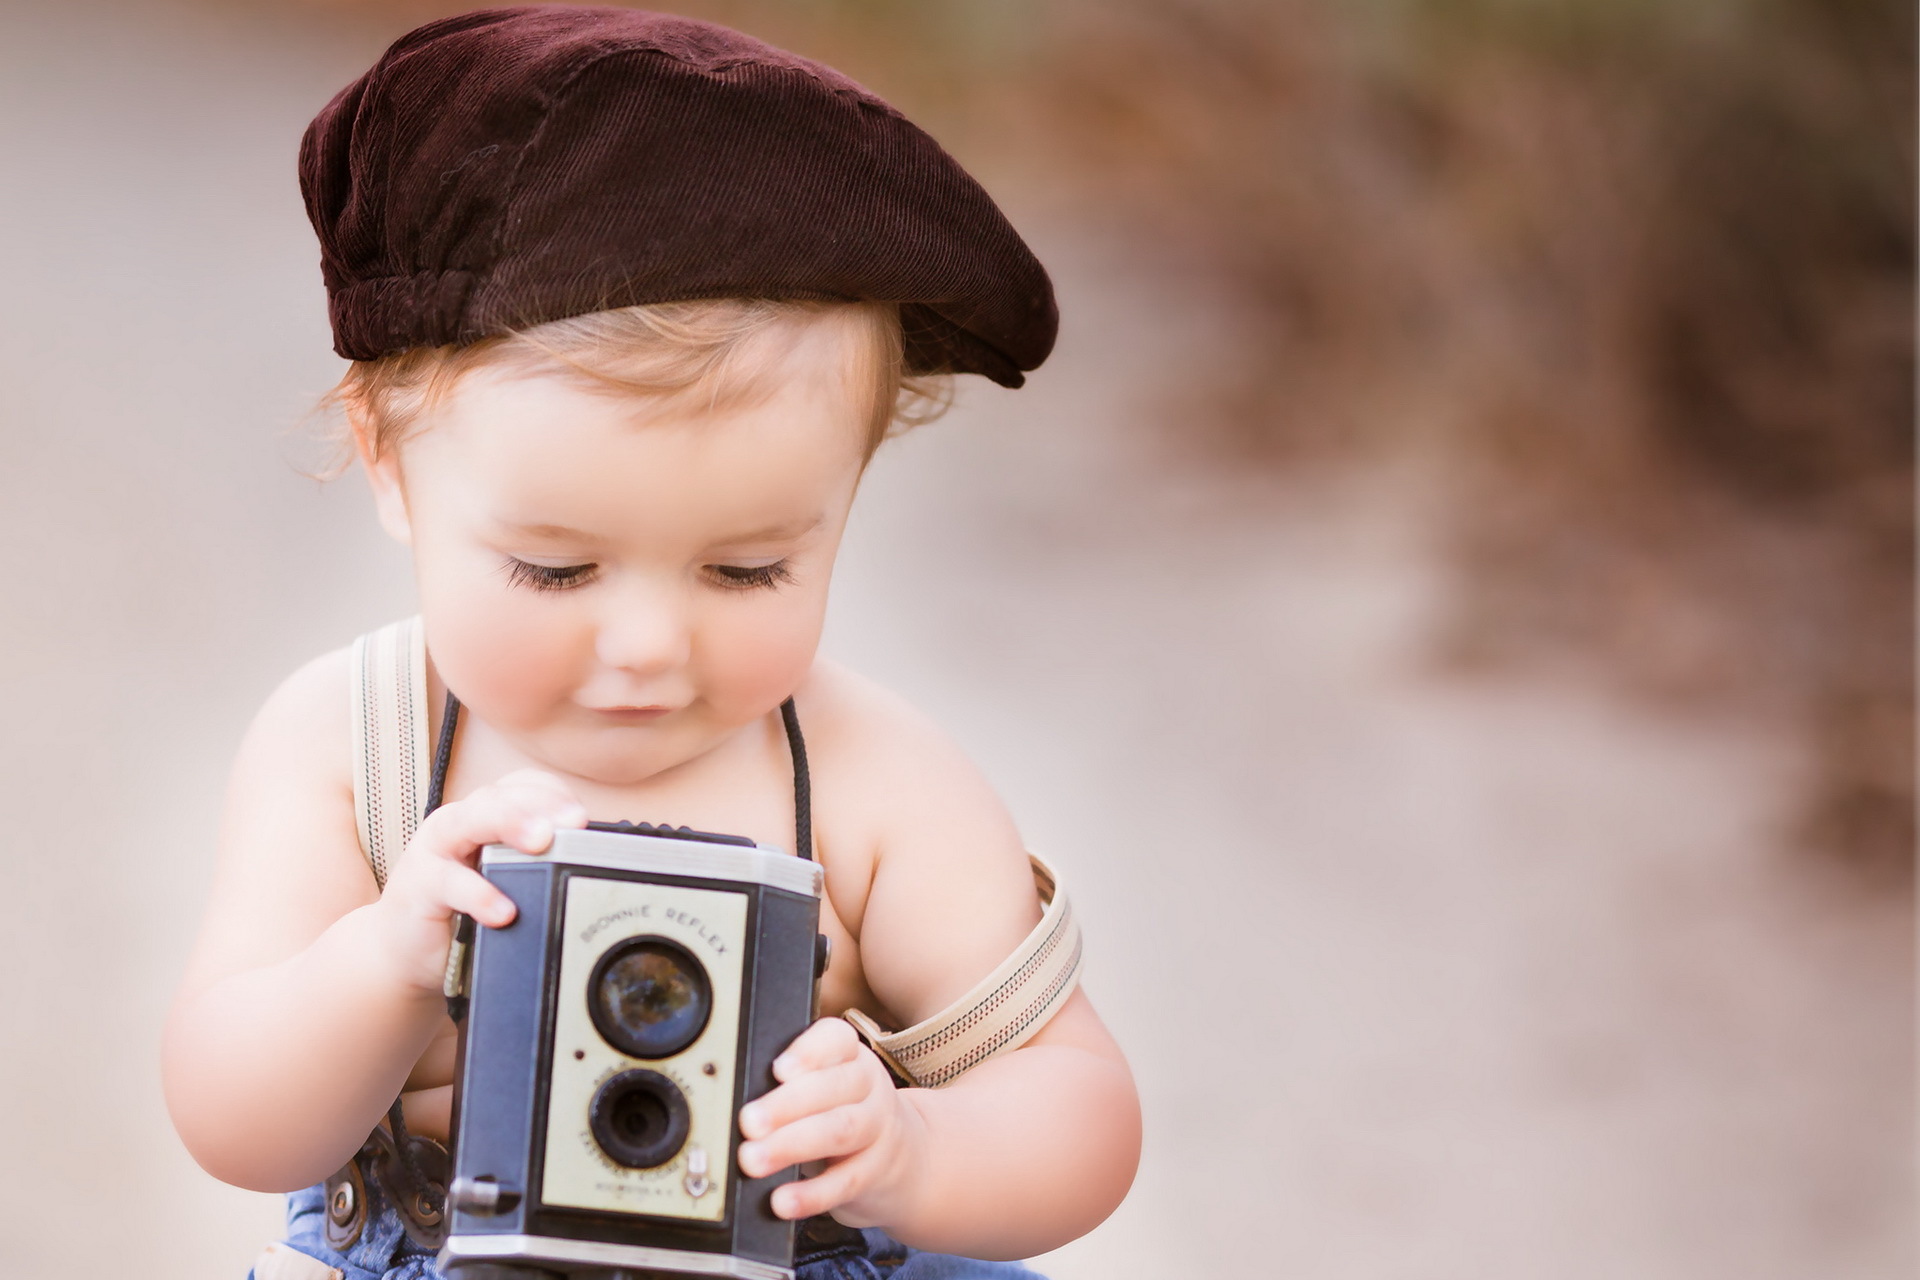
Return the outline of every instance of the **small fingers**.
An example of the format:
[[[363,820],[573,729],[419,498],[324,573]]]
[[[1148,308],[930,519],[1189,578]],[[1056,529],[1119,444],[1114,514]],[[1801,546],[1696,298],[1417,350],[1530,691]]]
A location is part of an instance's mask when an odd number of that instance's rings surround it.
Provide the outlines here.
[[[497,834],[494,838],[527,853],[536,854],[548,850],[556,829],[584,826],[587,820],[586,810],[558,778],[540,771],[522,770],[501,779],[474,798],[483,795],[494,816]]]
[[[407,916],[442,923],[457,913],[465,913],[484,925],[497,928],[511,922],[518,912],[511,900],[479,873],[463,863],[444,859],[423,859],[416,865],[405,869],[407,874],[391,879],[383,899],[399,907]]]
[[[533,806],[534,810],[551,813],[557,826],[576,826],[585,824],[587,814],[571,788],[553,773],[530,768],[515,771],[495,781],[488,789],[500,795],[522,799]]]
[[[817,1176],[776,1187],[771,1198],[771,1207],[779,1218],[795,1220],[832,1211],[864,1194],[873,1184],[880,1161],[877,1153],[868,1152],[838,1162]]]
[[[442,863],[443,889],[442,898],[451,911],[466,914],[482,925],[493,928],[501,928],[511,923],[517,914],[517,907],[508,897],[476,871],[460,863]]]
[[[763,1177],[796,1164],[853,1155],[871,1148],[883,1127],[883,1118],[873,1107],[848,1104],[802,1118],[773,1131],[769,1138],[742,1143],[739,1152],[740,1168],[751,1177]]]
[[[752,1139],[764,1138],[776,1130],[807,1116],[864,1100],[874,1091],[875,1082],[860,1062],[849,1062],[801,1075],[743,1107],[740,1113],[740,1125],[743,1136]]]
[[[425,819],[390,876],[383,897],[411,916],[440,922],[459,911],[492,928],[512,922],[517,912],[510,900],[475,871],[478,848],[489,843],[505,843],[534,854],[549,848],[556,828],[583,825],[587,814],[558,777],[525,769],[435,811]]]
[[[817,1020],[773,1061],[772,1070],[775,1078],[783,1082],[795,1079],[808,1072],[821,1070],[858,1059],[865,1049],[851,1024],[838,1017],[825,1017]]]
[[[551,775],[525,769],[438,810],[423,822],[414,843],[424,851],[439,857],[468,860],[479,847],[491,843],[506,843],[526,853],[540,853],[550,847],[555,829],[584,826],[588,815],[565,785]]]

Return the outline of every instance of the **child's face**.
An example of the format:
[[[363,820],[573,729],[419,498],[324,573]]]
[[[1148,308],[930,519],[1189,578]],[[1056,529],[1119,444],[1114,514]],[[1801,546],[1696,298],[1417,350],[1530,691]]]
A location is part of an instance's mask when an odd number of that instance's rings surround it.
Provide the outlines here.
[[[607,785],[633,783],[695,757],[773,709],[802,682],[812,662],[824,617],[831,569],[860,473],[871,390],[845,377],[851,328],[828,321],[811,324],[781,363],[768,398],[750,407],[715,411],[653,409],[550,375],[508,375],[484,370],[465,377],[422,430],[369,469],[385,526],[412,546],[429,649],[439,674],[474,714],[543,766]]]

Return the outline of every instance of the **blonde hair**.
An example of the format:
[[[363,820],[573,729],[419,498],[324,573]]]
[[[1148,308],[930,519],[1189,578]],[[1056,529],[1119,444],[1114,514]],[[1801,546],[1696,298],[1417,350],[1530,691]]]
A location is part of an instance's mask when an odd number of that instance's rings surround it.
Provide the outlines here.
[[[397,448],[466,375],[483,368],[569,373],[594,391],[648,398],[663,408],[697,405],[708,410],[748,406],[773,391],[775,371],[807,327],[831,316],[850,320],[865,332],[846,376],[850,385],[868,384],[873,390],[863,449],[863,464],[887,437],[941,415],[952,401],[950,377],[905,375],[899,310],[895,303],[720,299],[642,305],[588,313],[460,345],[416,349],[352,364],[322,406],[344,409],[348,420],[338,439],[344,464],[354,433],[367,457],[378,458]]]

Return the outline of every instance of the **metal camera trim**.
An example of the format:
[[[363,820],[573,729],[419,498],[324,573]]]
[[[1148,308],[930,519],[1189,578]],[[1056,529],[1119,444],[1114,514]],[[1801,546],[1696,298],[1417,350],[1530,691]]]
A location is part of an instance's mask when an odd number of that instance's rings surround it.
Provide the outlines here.
[[[662,1270],[692,1275],[731,1277],[735,1280],[793,1280],[794,1270],[726,1254],[712,1254],[655,1247],[526,1235],[450,1237],[439,1255],[439,1264],[444,1271],[462,1264],[491,1261],[543,1263],[609,1269]]]
[[[746,847],[688,842],[610,832],[566,829],[556,833],[556,850],[564,839],[566,864],[759,884],[817,898],[822,894],[824,873],[819,863],[794,857],[773,846]],[[526,854],[505,845],[489,845],[482,850],[481,867],[539,864],[552,860],[553,849],[546,854]]]

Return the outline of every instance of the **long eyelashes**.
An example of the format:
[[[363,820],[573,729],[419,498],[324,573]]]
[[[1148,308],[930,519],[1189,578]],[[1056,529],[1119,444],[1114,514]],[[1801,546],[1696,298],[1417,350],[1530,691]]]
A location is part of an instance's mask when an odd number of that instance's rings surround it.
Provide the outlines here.
[[[763,566],[709,565],[708,570],[718,584],[732,590],[747,590],[772,587],[793,581],[793,574],[786,561],[782,560]]]
[[[557,591],[579,586],[591,580],[597,566],[592,564],[552,567],[533,564],[510,557],[505,567],[510,584],[539,591]]]
[[[504,566],[510,585],[537,591],[560,591],[583,586],[594,579],[598,566],[592,563],[557,567],[538,565],[510,557]],[[748,566],[717,564],[705,566],[710,580],[724,589],[741,591],[770,588],[792,582],[794,577],[787,561],[781,560],[768,565]]]

